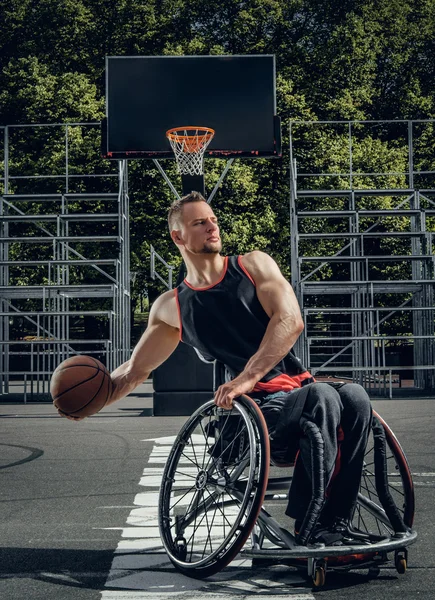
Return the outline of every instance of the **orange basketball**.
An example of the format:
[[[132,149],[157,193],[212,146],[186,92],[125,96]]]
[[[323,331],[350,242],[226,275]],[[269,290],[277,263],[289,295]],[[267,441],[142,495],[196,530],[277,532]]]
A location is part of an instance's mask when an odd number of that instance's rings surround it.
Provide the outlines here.
[[[50,384],[50,391],[55,407],[63,414],[76,417],[86,417],[97,413],[104,407],[110,397],[112,389],[112,383],[109,372],[101,362],[94,358],[84,355],[78,355],[67,359],[60,364],[53,373]]]

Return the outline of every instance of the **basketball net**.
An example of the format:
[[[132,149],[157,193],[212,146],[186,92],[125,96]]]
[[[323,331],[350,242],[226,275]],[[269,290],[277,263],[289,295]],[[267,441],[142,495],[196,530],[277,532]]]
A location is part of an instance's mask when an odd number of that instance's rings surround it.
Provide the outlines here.
[[[174,152],[177,163],[179,173],[186,175],[203,175],[203,162],[205,151],[212,139],[215,133],[213,129],[205,127],[186,126],[171,129],[166,132],[166,135]]]

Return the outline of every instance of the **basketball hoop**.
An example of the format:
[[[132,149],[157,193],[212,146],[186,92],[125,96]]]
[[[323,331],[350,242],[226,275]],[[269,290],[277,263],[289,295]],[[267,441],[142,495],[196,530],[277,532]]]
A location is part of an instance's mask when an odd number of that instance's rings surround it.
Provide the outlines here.
[[[205,152],[215,133],[213,129],[205,127],[186,126],[169,129],[166,133],[168,139],[174,152],[179,172],[185,175],[203,175],[203,160]]]

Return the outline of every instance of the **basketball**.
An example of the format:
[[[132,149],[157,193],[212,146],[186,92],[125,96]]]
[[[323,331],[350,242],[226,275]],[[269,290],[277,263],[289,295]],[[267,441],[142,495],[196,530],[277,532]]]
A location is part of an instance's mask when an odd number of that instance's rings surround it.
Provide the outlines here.
[[[112,389],[112,384],[109,372],[101,362],[94,358],[84,355],[79,355],[67,359],[60,364],[53,373],[50,384],[50,391],[54,406],[65,415],[76,417],[86,417],[97,413],[104,407],[110,396]]]

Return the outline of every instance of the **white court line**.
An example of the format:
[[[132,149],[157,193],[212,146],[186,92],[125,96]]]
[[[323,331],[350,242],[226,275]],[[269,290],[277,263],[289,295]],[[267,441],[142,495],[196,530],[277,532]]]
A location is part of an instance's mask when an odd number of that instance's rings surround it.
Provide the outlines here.
[[[411,472],[411,475],[414,477],[435,477],[435,472]],[[390,477],[400,477],[400,473],[396,472],[394,472],[387,475]]]
[[[134,507],[127,518],[126,526],[118,528],[113,527],[104,529],[120,529],[121,538],[115,551],[111,568],[104,588],[101,592],[101,600],[167,600],[171,598],[183,600],[204,600],[204,596],[209,600],[247,600],[253,597],[257,600],[314,600],[311,590],[305,589],[306,579],[292,571],[288,570],[272,577],[271,569],[252,571],[252,562],[248,559],[236,558],[225,571],[214,576],[212,580],[204,581],[188,578],[177,572],[170,562],[162,546],[158,526],[158,497],[163,468],[176,436],[168,436],[145,441],[153,441],[154,445],[148,463],[154,465],[144,469],[139,485],[148,488],[154,488],[137,494],[133,500]],[[190,448],[183,459],[182,472],[187,476],[178,482],[179,486],[191,484],[194,480],[188,476],[197,474],[198,470],[189,466],[189,458],[196,458]],[[198,444],[204,439],[200,436],[196,436]]]
[[[205,594],[207,600],[230,600],[234,599],[241,600],[247,600],[250,598],[255,598],[255,600],[314,600],[314,596],[310,593],[307,593],[288,590],[284,593],[278,595],[251,593],[242,594],[238,591],[233,595],[229,595],[228,592],[212,592],[209,590],[203,591],[199,591],[195,593],[184,591],[175,591],[171,585],[165,594],[165,591],[151,593],[147,592],[131,592],[107,591],[103,592],[102,600],[168,600],[168,598],[173,598],[187,600],[204,599]]]

